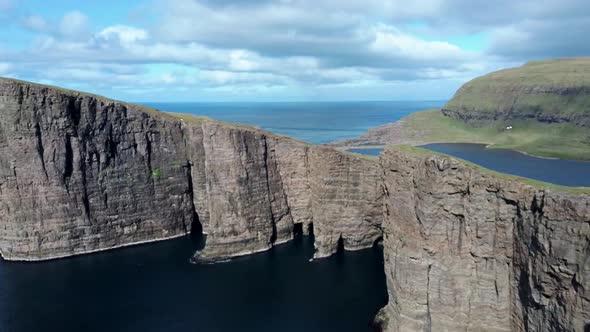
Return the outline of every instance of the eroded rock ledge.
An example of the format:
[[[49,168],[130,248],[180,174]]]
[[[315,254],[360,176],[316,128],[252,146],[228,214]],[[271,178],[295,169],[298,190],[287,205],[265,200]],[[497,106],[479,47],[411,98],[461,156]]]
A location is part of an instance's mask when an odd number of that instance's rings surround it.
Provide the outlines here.
[[[345,248],[351,250],[369,247],[381,234],[379,227],[382,223],[380,173],[377,160],[310,145],[249,127],[227,124],[200,117],[170,115],[146,108],[91,95],[12,80],[0,79],[0,253],[6,260],[43,260],[86,253],[185,235],[196,226],[208,234],[205,249],[196,256],[196,260],[213,261],[264,250],[292,238],[294,224],[303,223],[307,231],[313,223],[318,258],[335,253],[341,237]]]

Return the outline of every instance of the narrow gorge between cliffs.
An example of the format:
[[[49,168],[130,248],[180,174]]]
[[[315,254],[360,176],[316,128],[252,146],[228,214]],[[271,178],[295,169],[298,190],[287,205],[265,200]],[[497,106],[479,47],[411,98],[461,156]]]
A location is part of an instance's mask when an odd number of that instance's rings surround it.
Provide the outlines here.
[[[585,189],[553,187],[491,172],[449,157],[403,146],[387,148],[378,159],[305,143],[255,128],[188,115],[164,113],[91,95],[11,80],[0,80],[0,252],[7,261],[39,261],[79,255],[172,238],[182,238],[148,246],[184,245],[190,234],[202,230],[207,236],[204,249],[180,257],[155,250],[152,258],[140,259],[144,246],[123,249],[121,268],[135,268],[137,282],[146,281],[138,276],[158,263],[185,261],[184,270],[195,267],[185,262],[210,263],[235,259],[231,264],[197,265],[206,269],[231,269],[234,265],[277,259],[280,252],[298,256],[292,249],[302,242],[304,256],[290,261],[293,266],[320,271],[312,277],[302,275],[300,285],[271,268],[259,277],[319,292],[331,282],[349,288],[352,299],[342,302],[362,304],[368,299],[357,292],[367,286],[363,281],[386,282],[388,298],[370,295],[382,308],[376,316],[376,324],[385,331],[577,331],[585,329],[590,317],[588,287],[590,275],[590,199]],[[114,254],[110,252],[54,262],[73,266],[71,277],[54,281],[64,287],[77,280],[76,268],[84,269],[86,259],[99,261]],[[87,275],[86,283],[124,289],[130,285]],[[166,270],[152,272],[160,275],[143,288],[163,295],[159,283],[166,283]],[[11,267],[25,270],[47,263],[12,263]],[[171,328],[180,322],[174,314],[161,321]],[[245,272],[232,271],[232,278],[251,281]],[[310,233],[294,240],[298,229],[305,233],[313,228],[313,250]],[[383,264],[378,249],[368,249],[383,240]],[[275,293],[273,283],[258,279],[269,288],[266,295]],[[184,285],[195,281],[187,277],[175,286],[190,289]],[[278,311],[270,302],[267,307],[269,318]],[[364,278],[350,278],[360,271],[370,271]],[[263,286],[253,288],[251,296],[260,296]],[[299,296],[307,292],[285,292],[282,296]],[[107,301],[102,292],[89,297]],[[363,305],[363,315],[374,309]],[[94,315],[104,315],[98,306]],[[327,311],[331,306],[317,302]],[[321,280],[332,274],[335,280]],[[221,301],[233,301],[230,294]],[[159,313],[153,306],[145,310]],[[72,305],[85,306],[77,300]]]

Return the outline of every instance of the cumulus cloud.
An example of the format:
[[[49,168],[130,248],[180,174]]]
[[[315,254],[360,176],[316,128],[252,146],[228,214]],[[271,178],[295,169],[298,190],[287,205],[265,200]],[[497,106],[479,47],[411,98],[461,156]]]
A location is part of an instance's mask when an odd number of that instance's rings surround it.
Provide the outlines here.
[[[465,56],[465,52],[459,47],[446,42],[438,41],[427,41],[405,34],[394,28],[386,26],[380,26],[372,30],[374,37],[368,49],[384,56],[393,55],[399,57],[404,57],[421,61],[429,60],[439,63],[451,59],[461,59]]]
[[[364,86],[381,92],[383,87],[406,83],[427,82],[438,94],[439,82],[445,82],[449,96],[461,82],[489,71],[537,58],[590,54],[590,44],[581,42],[590,30],[590,2],[585,0],[533,1],[428,0],[411,2],[399,0],[257,0],[153,0],[141,8],[152,5],[153,17],[148,22],[118,22],[106,25],[92,25],[92,12],[84,12],[83,3],[78,10],[65,10],[61,19],[52,20],[40,15],[25,15],[20,19],[21,27],[37,33],[26,50],[0,50],[0,59],[23,77],[101,86],[107,81],[117,81],[119,89],[153,91],[161,87],[203,91],[208,89],[275,92],[282,89],[302,89],[332,92],[329,87]],[[477,36],[480,46],[474,47],[466,44],[464,37]]]
[[[590,17],[586,18],[578,18],[562,20],[545,19],[543,20],[529,20],[521,22],[505,27],[498,28],[492,31],[489,52],[510,58],[525,59],[547,58],[581,56],[590,55],[590,44],[585,42],[590,31]]]
[[[88,35],[89,31],[88,19],[86,15],[78,11],[73,11],[65,13],[59,24],[59,30],[62,35],[72,38],[83,38]]]
[[[21,20],[21,26],[28,30],[57,38],[69,40],[82,40],[89,37],[91,33],[88,17],[82,12],[76,10],[67,12],[57,21],[49,20],[42,16],[36,14],[24,16]]]
[[[147,31],[134,27],[122,25],[116,25],[105,28],[95,35],[98,38],[108,42],[110,41],[118,43],[123,46],[131,46],[138,42],[146,40],[150,37]]]

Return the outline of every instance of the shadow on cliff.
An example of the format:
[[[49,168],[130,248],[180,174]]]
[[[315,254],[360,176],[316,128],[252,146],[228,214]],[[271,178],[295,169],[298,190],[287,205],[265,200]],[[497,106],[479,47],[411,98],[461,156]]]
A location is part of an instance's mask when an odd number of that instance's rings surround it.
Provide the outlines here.
[[[194,249],[197,251],[204,249],[206,242],[206,234],[203,234],[203,227],[196,212],[194,212],[193,219],[191,225],[190,238]]]

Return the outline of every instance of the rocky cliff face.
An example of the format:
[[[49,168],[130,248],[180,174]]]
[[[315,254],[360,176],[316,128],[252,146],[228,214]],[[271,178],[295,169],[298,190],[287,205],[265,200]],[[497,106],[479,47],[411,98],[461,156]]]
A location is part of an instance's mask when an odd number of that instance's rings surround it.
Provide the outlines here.
[[[389,303],[377,316],[386,331],[584,331],[590,319],[590,197],[586,194],[576,194],[540,189],[513,179],[491,175],[451,158],[400,149],[388,149],[378,160],[312,145],[251,128],[186,115],[172,115],[99,97],[0,78],[0,254],[7,260],[41,260],[92,252],[183,235],[202,228],[207,235],[205,248],[194,256],[195,261],[212,262],[268,249],[292,238],[295,225],[315,234],[316,257],[326,257],[341,248],[353,250],[369,247],[384,234],[384,265],[389,291]]]
[[[372,246],[374,241],[381,236],[380,227],[382,220],[382,194],[380,170],[377,160],[321,147],[311,146],[291,139],[244,127],[204,120],[200,127],[184,124],[190,131],[188,145],[194,152],[192,178],[195,209],[207,235],[206,248],[195,255],[195,260],[204,262],[215,261],[266,250],[278,243],[282,243],[292,239],[295,224],[301,224],[305,233],[313,230],[317,251],[315,257],[324,257],[336,252],[341,241],[344,249],[353,250]],[[201,166],[194,166],[200,160]]]
[[[318,257],[334,252],[340,240],[346,250],[371,246],[380,233],[378,227],[382,222],[380,175],[377,161],[309,145],[252,128],[222,123],[202,118],[174,116],[145,108],[90,95],[11,80],[0,79],[0,254],[8,260],[40,260],[85,253],[189,234],[193,226],[201,226],[207,237],[205,249],[196,255],[196,260],[213,261],[264,250],[292,238],[294,225],[300,223],[310,230],[314,226]]]
[[[0,85],[0,252],[4,258],[12,260],[34,260],[66,256],[96,251],[136,243],[168,238],[184,234],[189,231],[193,215],[185,147],[179,122],[164,117],[157,119],[133,106],[75,93],[65,93],[59,90],[11,81],[1,80]]]
[[[583,331],[590,318],[590,297],[586,290],[590,284],[590,197],[537,189],[515,180],[502,179],[467,166],[451,158],[431,155],[418,155],[389,148],[381,157],[384,174],[385,197],[384,243],[385,269],[389,292],[389,303],[378,316],[387,331]]]

